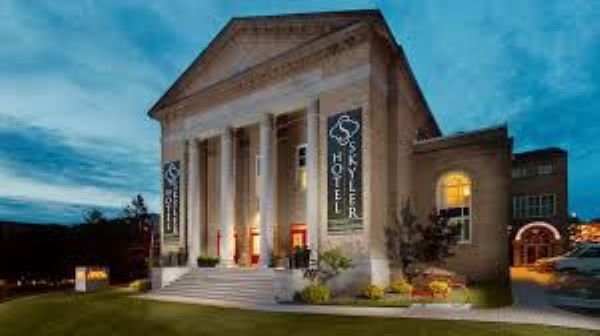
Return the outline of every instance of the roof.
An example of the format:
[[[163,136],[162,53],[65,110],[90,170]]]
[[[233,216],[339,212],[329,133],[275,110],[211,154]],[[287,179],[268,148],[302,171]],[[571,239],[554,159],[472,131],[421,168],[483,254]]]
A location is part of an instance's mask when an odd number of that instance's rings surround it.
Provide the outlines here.
[[[514,154],[514,159],[518,160],[521,159],[526,159],[534,157],[560,156],[567,156],[567,151],[561,148],[557,147],[549,147],[528,151],[517,153]]]
[[[415,150],[419,152],[424,151],[436,150],[449,148],[457,146],[462,146],[477,143],[479,144],[483,141],[503,142],[505,141],[512,142],[508,135],[508,130],[506,125],[497,125],[490,127],[482,128],[466,132],[459,132],[444,136],[414,141]]]
[[[176,93],[177,89],[193,76],[195,69],[200,67],[205,56],[214,50],[227,39],[229,34],[235,27],[247,24],[287,24],[297,22],[307,22],[312,21],[320,23],[324,22],[331,23],[339,29],[360,21],[368,21],[380,23],[383,28],[382,32],[395,50],[399,60],[408,73],[417,93],[418,98],[430,116],[431,120],[439,132],[439,127],[429,108],[405,55],[401,47],[397,42],[385,19],[380,11],[376,9],[369,9],[365,10],[355,10],[320,12],[294,13],[279,15],[250,16],[240,17],[233,17],[200,53],[188,67],[174,82],[152,107],[148,112],[149,117],[154,117],[155,112],[168,105],[168,99]]]
[[[382,17],[378,10],[351,10],[349,11],[315,12],[305,13],[297,13],[278,15],[250,16],[240,17],[233,17],[227,23],[200,53],[151,108],[148,113],[151,117],[155,110],[159,109],[166,100],[175,90],[180,85],[192,74],[192,70],[201,64],[204,57],[218,46],[222,41],[226,39],[227,35],[235,27],[247,23],[277,23],[299,21],[308,21],[317,19],[322,20],[327,19],[334,19],[345,20],[347,22],[357,21],[366,17]]]

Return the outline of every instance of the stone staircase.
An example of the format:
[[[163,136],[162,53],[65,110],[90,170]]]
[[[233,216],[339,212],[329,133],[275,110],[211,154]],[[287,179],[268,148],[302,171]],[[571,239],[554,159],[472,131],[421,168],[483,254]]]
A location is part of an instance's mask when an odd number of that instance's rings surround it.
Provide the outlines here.
[[[157,290],[153,290],[151,294],[166,296],[192,298],[206,300],[223,301],[235,303],[256,304],[270,304],[275,303],[273,286],[274,282],[274,271],[270,269],[228,268],[191,268],[189,272],[170,284]]]

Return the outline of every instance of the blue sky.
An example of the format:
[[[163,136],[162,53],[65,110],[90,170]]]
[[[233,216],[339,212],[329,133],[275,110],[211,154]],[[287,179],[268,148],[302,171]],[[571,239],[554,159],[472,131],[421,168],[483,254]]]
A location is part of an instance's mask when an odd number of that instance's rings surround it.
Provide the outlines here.
[[[583,217],[600,216],[600,40],[600,1],[555,0],[385,1],[240,0],[218,1],[47,1],[3,0],[0,4],[0,185],[0,219],[29,221],[74,223],[80,221],[82,210],[94,206],[114,215],[137,193],[143,193],[154,212],[159,210],[159,127],[145,115],[151,106],[232,16],[380,7],[398,40],[403,46],[422,89],[444,132],[449,133],[508,122],[517,151],[544,146],[562,146],[570,151],[570,209]]]

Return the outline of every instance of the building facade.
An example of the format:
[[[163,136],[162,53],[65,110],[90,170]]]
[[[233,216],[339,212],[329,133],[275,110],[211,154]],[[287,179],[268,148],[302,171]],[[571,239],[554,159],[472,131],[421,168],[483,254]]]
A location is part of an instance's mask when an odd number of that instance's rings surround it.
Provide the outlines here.
[[[533,264],[537,259],[555,256],[562,253],[569,236],[568,229],[568,198],[567,181],[568,177],[567,152],[558,148],[547,148],[522,153],[518,153],[513,156],[512,172],[512,188],[513,218],[511,229],[512,259],[512,264],[516,266]]]
[[[446,266],[475,280],[494,280],[507,278],[509,264],[508,225],[511,221],[511,188],[512,142],[504,126],[447,136],[443,136],[420,90],[401,47],[397,43],[379,11],[351,11],[345,12],[233,18],[148,113],[161,124],[162,178],[161,254],[184,253],[191,267],[199,255],[219,256],[222,267],[270,267],[297,246],[309,247],[313,260],[324,250],[339,248],[353,260],[354,267],[342,276],[345,282],[357,286],[367,283],[386,284],[389,280],[390,268],[385,247],[384,227],[395,220],[401,207],[409,201],[417,219],[424,223],[433,211],[443,211],[461,230],[460,242]]]

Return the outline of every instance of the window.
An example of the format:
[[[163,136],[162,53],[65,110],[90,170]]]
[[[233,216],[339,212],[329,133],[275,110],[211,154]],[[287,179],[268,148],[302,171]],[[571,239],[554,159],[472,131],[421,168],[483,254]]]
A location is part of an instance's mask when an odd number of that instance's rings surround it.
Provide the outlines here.
[[[527,169],[524,167],[516,167],[512,169],[512,178],[522,178],[527,176]]]
[[[453,172],[444,175],[438,184],[438,208],[440,212],[450,218],[450,224],[460,225],[460,236],[459,241],[462,243],[469,243],[471,240],[471,203],[472,187],[471,180],[466,174]]]
[[[261,159],[260,155],[256,155],[255,160],[255,188],[256,196],[259,197],[261,192],[261,187],[260,168],[260,163]]]
[[[537,171],[538,175],[548,175],[553,173],[553,165],[551,164],[542,164],[544,165],[540,165],[537,167]]]
[[[307,183],[306,160],[306,144],[303,144],[297,147],[296,156],[296,185],[299,190],[305,190]]]
[[[513,197],[513,218],[538,218],[540,217],[545,218],[555,216],[555,194],[547,194],[545,195],[519,195]]]
[[[589,248],[579,255],[580,258],[600,258],[600,247],[591,247]]]

